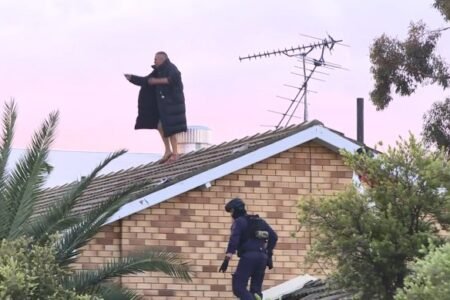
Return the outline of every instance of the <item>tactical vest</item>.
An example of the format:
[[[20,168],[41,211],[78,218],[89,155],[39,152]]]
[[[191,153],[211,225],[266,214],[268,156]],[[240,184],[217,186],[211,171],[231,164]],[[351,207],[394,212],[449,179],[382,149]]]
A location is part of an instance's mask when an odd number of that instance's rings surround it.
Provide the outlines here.
[[[267,241],[269,237],[269,233],[266,229],[266,225],[264,220],[257,215],[246,215],[245,217],[247,221],[247,226],[245,230],[242,234],[239,243],[237,256],[241,256],[244,252],[243,245],[250,239],[262,240]]]

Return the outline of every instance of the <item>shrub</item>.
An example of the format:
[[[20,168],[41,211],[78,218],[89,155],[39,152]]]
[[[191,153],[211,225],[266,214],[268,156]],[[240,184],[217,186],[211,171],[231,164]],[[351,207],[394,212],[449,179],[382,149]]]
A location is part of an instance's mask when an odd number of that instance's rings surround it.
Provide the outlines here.
[[[425,257],[421,260],[417,260],[413,267],[413,273],[405,279],[405,285],[403,289],[399,291],[394,300],[437,299],[448,299],[450,294],[450,281],[448,280],[450,277],[450,244],[448,243],[438,248],[434,249]]]
[[[30,243],[30,239],[20,238],[16,240],[9,240],[3,239],[0,244],[0,299],[24,299],[39,299],[58,300],[62,299],[73,300],[93,300],[93,297],[86,295],[77,295],[74,291],[66,290],[62,285],[61,280],[67,275],[67,271],[61,268],[57,263],[55,257],[55,250],[51,245],[43,246]]]

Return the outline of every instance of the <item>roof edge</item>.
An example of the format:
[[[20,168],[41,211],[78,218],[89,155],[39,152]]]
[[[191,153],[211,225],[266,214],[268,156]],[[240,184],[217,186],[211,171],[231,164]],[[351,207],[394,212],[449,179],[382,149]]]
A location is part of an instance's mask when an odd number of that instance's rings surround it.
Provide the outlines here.
[[[169,199],[239,170],[280,153],[310,141],[318,139],[330,146],[332,150],[341,149],[345,149],[352,152],[362,147],[322,125],[318,124],[310,127],[262,147],[200,173],[162,189],[158,190],[124,205],[112,216],[106,221],[104,225],[109,224],[138,212]]]

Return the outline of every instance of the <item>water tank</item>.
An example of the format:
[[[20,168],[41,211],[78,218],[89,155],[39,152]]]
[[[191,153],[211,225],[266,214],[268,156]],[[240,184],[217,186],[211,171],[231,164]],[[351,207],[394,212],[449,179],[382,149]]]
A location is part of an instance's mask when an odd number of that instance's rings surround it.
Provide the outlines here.
[[[206,147],[210,145],[210,129],[205,126],[188,126],[188,131],[177,134],[178,150],[179,154],[184,154],[193,151]]]

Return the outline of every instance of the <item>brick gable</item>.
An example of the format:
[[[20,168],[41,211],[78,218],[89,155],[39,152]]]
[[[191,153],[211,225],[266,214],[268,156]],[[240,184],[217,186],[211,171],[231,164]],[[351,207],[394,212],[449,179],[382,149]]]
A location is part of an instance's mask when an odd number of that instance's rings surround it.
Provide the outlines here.
[[[78,268],[92,268],[108,259],[145,246],[157,246],[179,253],[185,260],[189,261],[195,273],[191,284],[169,278],[158,273],[147,273],[121,278],[121,283],[145,296],[146,299],[235,299],[231,291],[231,275],[239,258],[234,257],[226,274],[216,272],[223,258],[230,232],[231,218],[223,209],[224,205],[230,198],[238,196],[245,200],[249,213],[256,213],[265,218],[279,234],[279,240],[274,256],[274,269],[266,273],[264,289],[271,287],[304,273],[317,276],[324,275],[317,265],[305,271],[303,263],[311,242],[309,233],[303,229],[292,238],[292,233],[297,231],[300,225],[296,218],[297,204],[302,195],[331,195],[338,191],[342,190],[352,182],[352,171],[344,165],[339,154],[315,142],[308,142],[218,179],[214,181],[209,189],[194,189],[104,227],[86,247],[77,263]]]

